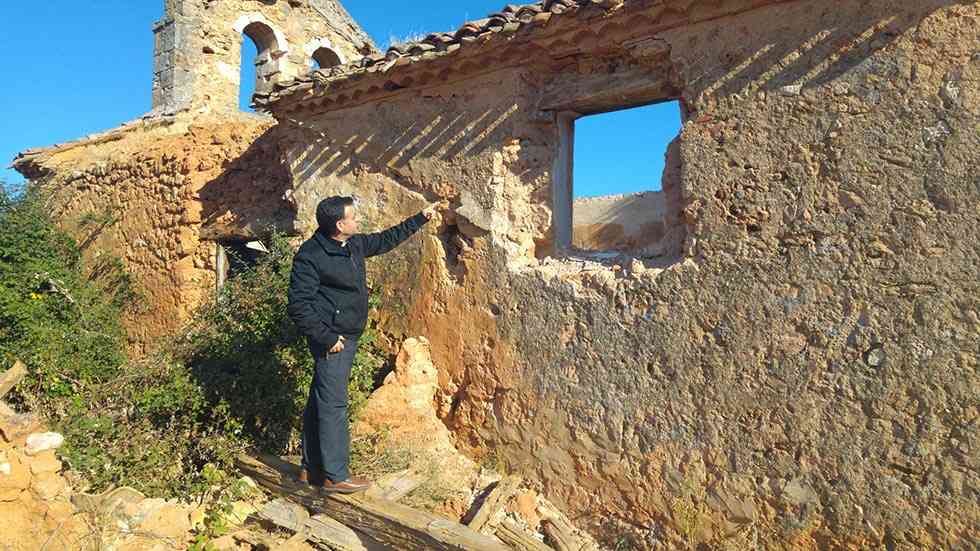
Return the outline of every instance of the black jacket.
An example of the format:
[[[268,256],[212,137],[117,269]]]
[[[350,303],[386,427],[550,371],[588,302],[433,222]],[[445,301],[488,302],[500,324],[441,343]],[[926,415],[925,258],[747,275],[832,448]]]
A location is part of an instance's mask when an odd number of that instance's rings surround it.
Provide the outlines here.
[[[329,349],[337,342],[339,335],[354,337],[360,335],[366,325],[368,308],[368,290],[366,285],[365,258],[389,252],[416,232],[428,220],[420,213],[380,233],[354,235],[344,244],[329,237],[319,230],[299,248],[294,258],[290,280],[287,311],[290,317],[312,344]]]

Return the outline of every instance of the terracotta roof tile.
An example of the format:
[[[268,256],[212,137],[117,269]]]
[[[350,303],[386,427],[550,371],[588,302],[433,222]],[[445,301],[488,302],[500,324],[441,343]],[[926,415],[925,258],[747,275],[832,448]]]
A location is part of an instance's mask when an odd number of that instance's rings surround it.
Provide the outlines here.
[[[270,108],[280,100],[299,92],[310,90],[314,83],[325,85],[354,79],[367,73],[385,73],[393,68],[430,60],[453,54],[463,46],[482,41],[496,34],[515,33],[523,27],[531,28],[548,24],[552,17],[572,12],[589,5],[608,10],[622,5],[622,0],[543,0],[532,4],[519,5],[509,4],[500,11],[482,19],[467,22],[454,32],[432,33],[419,41],[393,45],[383,54],[373,54],[350,62],[345,65],[318,70],[312,75],[305,75],[283,83],[277,84],[269,94],[256,94],[253,99],[256,105]]]

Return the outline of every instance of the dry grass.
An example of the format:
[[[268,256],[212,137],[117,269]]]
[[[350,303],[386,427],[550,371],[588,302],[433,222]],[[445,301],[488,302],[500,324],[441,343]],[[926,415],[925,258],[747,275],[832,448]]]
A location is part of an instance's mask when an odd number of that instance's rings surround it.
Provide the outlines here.
[[[400,472],[407,469],[422,477],[422,483],[399,501],[409,506],[431,511],[435,511],[448,500],[469,492],[469,488],[461,488],[457,482],[448,479],[446,475],[445,458],[425,449],[422,445],[409,442],[395,442],[387,431],[380,431],[372,435],[352,439],[351,470],[361,476],[377,480],[387,475]]]

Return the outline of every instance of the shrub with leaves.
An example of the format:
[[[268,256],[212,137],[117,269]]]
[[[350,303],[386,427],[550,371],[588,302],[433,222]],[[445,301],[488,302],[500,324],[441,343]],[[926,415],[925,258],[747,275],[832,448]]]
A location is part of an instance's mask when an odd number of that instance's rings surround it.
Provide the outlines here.
[[[30,188],[17,197],[0,193],[0,351],[0,361],[6,369],[17,358],[28,364],[29,375],[8,397],[16,407],[45,415],[54,428],[67,436],[61,452],[68,465],[96,489],[125,484],[152,494],[170,494],[188,490],[199,482],[198,466],[227,457],[242,446],[224,432],[233,420],[207,404],[205,393],[186,367],[160,354],[134,363],[127,358],[125,333],[120,320],[125,309],[138,306],[138,297],[119,260],[103,255],[86,262],[82,245],[52,223],[42,194]]]
[[[285,303],[292,253],[285,236],[274,234],[267,239],[270,250],[253,268],[228,282],[220,294],[201,308],[179,334],[156,345],[158,352],[138,360],[127,359],[125,334],[120,321],[124,309],[138,306],[138,297],[117,258],[82,254],[87,238],[81,244],[52,223],[41,194],[31,190],[15,198],[0,192],[0,368],[5,369],[17,358],[28,364],[30,375],[10,397],[17,407],[45,414],[55,429],[65,433],[64,460],[97,491],[112,485],[128,485],[152,495],[183,496],[209,491],[215,472],[232,472],[235,455],[252,446],[271,453],[296,452],[302,412],[314,368],[305,342],[286,315]],[[351,379],[352,416],[374,387],[385,360],[369,329],[362,338]],[[100,214],[94,224],[98,232],[114,222],[113,217]],[[87,218],[78,223],[84,231]]]
[[[128,278],[124,273],[111,269],[95,272],[82,261],[82,251],[75,241],[50,223],[42,197],[31,189],[14,199],[0,190],[0,309],[0,356],[8,366],[12,358],[19,358],[31,367],[30,375],[14,398],[33,408],[50,408],[58,399],[73,396],[87,388],[113,380],[120,375],[127,360],[125,352],[126,338],[119,320],[123,308],[132,304],[135,296]]]
[[[293,252],[285,235],[271,233],[266,240],[268,251],[252,269],[227,282],[217,298],[201,308],[179,339],[178,354],[190,365],[200,385],[208,394],[209,402],[224,408],[241,423],[241,430],[249,442],[264,450],[277,453],[290,453],[298,450],[302,413],[313,377],[314,365],[305,337],[301,335],[286,313],[287,292]],[[360,339],[358,352],[354,360],[349,388],[351,399],[350,415],[354,416],[373,389],[380,370],[384,364],[384,356],[376,344],[374,330],[369,328]]]

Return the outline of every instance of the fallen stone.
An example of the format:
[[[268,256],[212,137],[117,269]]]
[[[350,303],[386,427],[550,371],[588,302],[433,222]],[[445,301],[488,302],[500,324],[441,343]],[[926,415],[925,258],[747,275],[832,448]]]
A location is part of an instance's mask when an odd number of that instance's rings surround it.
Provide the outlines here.
[[[41,427],[40,423],[35,416],[28,414],[16,414],[8,411],[0,412],[0,436],[2,436],[2,441],[15,445],[23,445],[22,439],[26,436],[37,430]],[[0,408],[5,410],[10,409],[0,401]]]
[[[508,511],[515,513],[524,520],[530,528],[537,529],[540,524],[541,520],[540,516],[537,511],[538,503],[538,494],[532,490],[525,490],[514,496],[508,507]]]
[[[130,487],[120,487],[98,494],[90,494],[80,493],[72,495],[71,500],[78,510],[95,515],[109,514],[115,517],[124,517],[128,522],[129,516],[137,514],[137,507],[146,497],[140,492]],[[125,511],[128,507],[132,508],[130,515],[126,515]]]
[[[30,470],[35,475],[39,475],[43,473],[56,473],[61,471],[63,465],[61,461],[57,459],[53,451],[49,451],[40,454],[30,461]]]
[[[279,526],[295,532],[300,531],[306,525],[310,518],[308,510],[303,506],[281,498],[267,502],[259,512],[259,517]]]
[[[137,513],[134,517],[134,527],[137,531],[150,537],[165,538],[174,541],[183,541],[188,535],[191,530],[191,524],[187,508],[176,503],[166,501],[162,499],[146,499],[138,507]]]
[[[4,471],[9,471],[5,474],[0,474],[0,501],[5,502],[15,501],[23,491],[30,487],[32,477],[28,466],[19,455],[15,454],[8,458]]]
[[[31,485],[31,489],[38,498],[45,501],[51,501],[62,495],[67,493],[68,487],[67,482],[56,472],[45,471],[41,473],[33,478]]]
[[[28,436],[26,442],[25,453],[29,456],[33,456],[49,450],[53,450],[62,446],[64,442],[64,438],[61,434],[52,432],[35,433]]]

